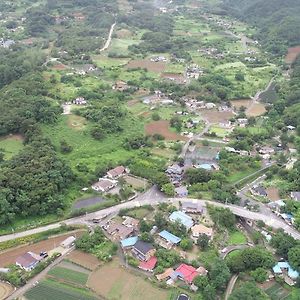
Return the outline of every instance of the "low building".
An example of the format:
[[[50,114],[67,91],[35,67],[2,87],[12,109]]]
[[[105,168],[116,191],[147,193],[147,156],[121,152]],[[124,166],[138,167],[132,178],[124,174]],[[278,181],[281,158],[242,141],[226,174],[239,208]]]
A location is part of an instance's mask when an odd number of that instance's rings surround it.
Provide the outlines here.
[[[192,227],[191,228],[193,238],[199,238],[200,235],[204,234],[211,238],[213,234],[213,229],[205,226],[206,225],[201,224],[197,224]]]
[[[175,222],[177,221],[183,225],[189,230],[193,225],[194,223],[192,218],[184,213],[184,212],[179,211],[175,211],[170,215],[169,219],[170,221]]]
[[[123,216],[124,221],[121,223],[125,226],[131,228],[137,229],[139,224],[139,220],[133,218],[129,216]]]
[[[74,103],[72,104],[81,105],[86,105],[87,103],[87,102],[84,97],[79,97],[72,101]]]
[[[183,170],[182,166],[181,168],[178,164],[174,164],[170,166],[169,166],[166,171],[167,174],[172,175],[170,174],[182,175],[184,170]]]
[[[300,192],[296,191],[298,192],[291,192],[290,197],[291,195],[291,198],[295,201],[300,201]]]
[[[294,285],[299,276],[299,272],[295,270],[290,266],[289,262],[285,261],[286,262],[278,262],[273,268],[273,273],[276,275],[281,276],[283,277],[285,282],[289,285]]]
[[[285,202],[282,200],[279,200],[275,201],[268,203],[268,205],[271,209],[271,210],[276,212],[280,212],[283,207],[285,206]]]
[[[158,274],[157,273],[156,277],[158,281],[166,280],[170,278],[171,278],[171,274],[175,273],[174,272],[174,269],[170,268],[169,268],[167,269],[163,272],[164,273]]]
[[[60,246],[66,249],[68,249],[74,246],[75,244],[76,238],[73,236],[71,236],[69,237],[62,242],[61,242]]]
[[[118,81],[113,85],[112,89],[114,90],[121,91],[125,91],[129,89],[129,87],[126,82],[122,81]]]
[[[177,278],[180,278],[178,279],[182,280],[188,284],[190,284],[193,282],[194,278],[198,276],[199,274],[196,269],[192,266],[185,264],[181,264],[175,271]]]
[[[160,232],[159,235],[160,240],[157,241],[159,245],[166,249],[171,249],[174,245],[178,245],[181,241],[181,238],[180,238],[165,230],[164,230]],[[162,242],[159,241],[162,240]]]
[[[130,249],[135,245],[138,240],[138,237],[136,236],[132,236],[134,237],[131,237],[124,239],[120,241],[122,249],[127,250],[125,249]]]
[[[117,179],[119,178],[126,173],[126,171],[125,167],[121,166],[118,166],[113,169],[112,169],[107,172],[107,176],[112,179]]]
[[[100,192],[107,192],[113,188],[117,185],[117,182],[112,180],[101,178],[100,178],[98,182],[95,183],[91,186],[93,190]]]
[[[107,232],[109,234],[115,238],[119,240],[123,240],[127,238],[133,234],[134,233],[134,229],[133,228],[129,228],[119,223],[112,221],[113,222],[109,222],[104,228]]]
[[[183,202],[182,205],[182,211],[186,213],[198,214],[202,214],[203,212],[203,208],[199,203],[187,202]]]
[[[145,271],[153,272],[153,270],[155,267],[157,262],[157,258],[154,256],[153,256],[147,261],[141,261],[138,267],[139,268]]]
[[[28,252],[20,256],[16,259],[16,265],[21,268],[28,272],[33,270],[42,259],[40,256],[32,252]]]
[[[255,195],[263,197],[267,197],[267,192],[265,188],[263,186],[259,185],[256,185],[251,188],[251,192],[254,196]]]
[[[183,186],[179,186],[181,187],[176,187],[175,190],[175,194],[179,197],[187,197],[188,195],[188,191],[187,187]]]
[[[155,254],[156,250],[153,246],[152,244],[145,242],[141,241],[137,241],[137,243],[133,246],[132,251],[133,255],[137,258],[142,261],[147,261]]]

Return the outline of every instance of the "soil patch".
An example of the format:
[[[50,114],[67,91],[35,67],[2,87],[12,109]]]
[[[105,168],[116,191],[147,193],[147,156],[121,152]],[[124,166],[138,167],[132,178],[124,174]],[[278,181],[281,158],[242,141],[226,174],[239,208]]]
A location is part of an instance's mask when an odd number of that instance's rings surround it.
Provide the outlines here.
[[[90,275],[88,274],[90,274],[90,270],[87,269],[77,264],[72,263],[72,262],[67,261],[63,261],[58,265],[56,266],[60,267],[65,268],[69,270],[78,272],[86,274]]]
[[[10,285],[3,282],[0,282],[0,299],[6,299],[6,297],[8,297],[13,291],[13,287]]]
[[[38,254],[43,251],[47,252],[59,246],[61,242],[65,240],[68,236],[75,235],[75,233],[70,232],[63,235],[45,240],[40,242],[11,249],[4,252],[0,253],[0,267],[4,267],[9,265],[10,264],[15,264],[17,258],[25,253],[29,251],[31,251],[37,254]],[[81,231],[77,231],[76,234],[77,237],[83,234],[83,230]]]
[[[214,110],[204,110],[206,111],[201,111],[201,115],[211,123],[215,123],[226,122],[234,116],[235,115],[231,112],[225,112]]]
[[[58,64],[51,67],[52,71],[53,70],[61,71],[66,69],[68,68],[64,65],[62,64]]]
[[[276,201],[281,199],[279,194],[279,190],[275,187],[270,187],[266,189],[268,198],[272,201]]]
[[[242,107],[245,107],[247,109],[250,105],[252,100],[250,99],[242,99],[238,100],[234,100],[230,101],[231,105],[238,110],[239,109]]]
[[[289,64],[292,64],[297,58],[300,54],[300,46],[295,46],[297,47],[292,47],[288,49],[288,52],[285,58],[285,62]]]
[[[165,137],[166,140],[187,140],[187,138],[182,136],[177,133],[171,131],[169,127],[170,126],[169,121],[161,120],[159,121],[154,121],[146,125],[145,126],[145,131],[147,135],[161,134],[161,135]]]
[[[94,256],[90,254],[82,252],[78,250],[75,250],[67,256],[67,259],[75,264],[77,264],[89,270],[95,270],[100,264],[99,260]]]
[[[164,62],[153,62],[147,59],[143,59],[145,60],[131,60],[126,66],[127,69],[142,68],[142,69],[145,68],[146,69],[150,72],[161,73],[166,69],[166,63]]]
[[[265,105],[261,103],[257,102],[255,102],[255,103],[251,105],[249,109],[246,111],[246,115],[249,117],[254,116],[252,117],[256,117],[262,115],[266,112]]]
[[[152,286],[150,282],[146,279],[140,276],[136,276],[131,272],[121,267],[118,260],[114,260],[95,271],[90,275],[87,285],[98,294],[106,299],[111,300],[115,299],[126,300],[128,299],[133,300],[153,300],[151,299],[162,300],[169,299],[169,292]]]

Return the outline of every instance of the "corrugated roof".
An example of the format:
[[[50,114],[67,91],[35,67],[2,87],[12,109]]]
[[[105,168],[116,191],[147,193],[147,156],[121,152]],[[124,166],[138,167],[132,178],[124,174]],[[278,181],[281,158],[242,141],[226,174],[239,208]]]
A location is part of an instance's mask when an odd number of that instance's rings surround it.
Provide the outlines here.
[[[182,239],[165,230],[164,230],[159,233],[159,236],[170,242],[174,244],[178,244],[181,240]]]
[[[191,217],[180,211],[175,211],[170,215],[169,219],[174,222],[177,221],[178,221],[182,224],[189,229],[190,228],[193,226],[193,221]]]

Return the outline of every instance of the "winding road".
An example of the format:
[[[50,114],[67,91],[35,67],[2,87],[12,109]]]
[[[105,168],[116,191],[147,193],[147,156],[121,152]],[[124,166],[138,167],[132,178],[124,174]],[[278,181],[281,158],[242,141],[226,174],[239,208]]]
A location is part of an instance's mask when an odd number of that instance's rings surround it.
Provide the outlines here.
[[[145,193],[139,196],[134,200],[126,202],[107,208],[75,218],[68,219],[62,222],[59,222],[33,229],[21,232],[0,236],[0,242],[11,240],[46,231],[51,229],[58,228],[63,224],[70,225],[80,224],[83,225],[90,225],[93,218],[103,218],[108,215],[116,215],[120,210],[125,209],[143,206],[144,205],[157,205],[161,203],[171,203],[176,204],[186,202],[195,202],[200,203],[204,208],[207,204],[230,209],[232,213],[240,217],[250,219],[255,221],[260,220],[264,222],[268,226],[270,226],[276,229],[282,228],[287,233],[294,237],[295,239],[300,240],[300,234],[294,227],[290,226],[271,212],[271,210],[266,207],[266,209],[259,213],[250,211],[242,207],[235,205],[227,205],[222,203],[200,199],[182,198],[167,198],[154,186]]]

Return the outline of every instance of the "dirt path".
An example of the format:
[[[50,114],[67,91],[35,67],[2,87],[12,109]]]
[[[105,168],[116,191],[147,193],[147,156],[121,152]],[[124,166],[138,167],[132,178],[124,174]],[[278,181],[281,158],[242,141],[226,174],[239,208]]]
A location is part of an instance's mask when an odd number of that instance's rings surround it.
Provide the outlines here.
[[[223,299],[228,300],[229,297],[233,290],[235,284],[238,278],[238,275],[233,275],[230,280],[227,287],[225,294],[225,298]]]
[[[100,52],[104,52],[103,51],[107,50],[110,45],[112,38],[112,36],[116,23],[112,24],[112,25],[109,32],[108,38],[105,44],[100,50]]]

